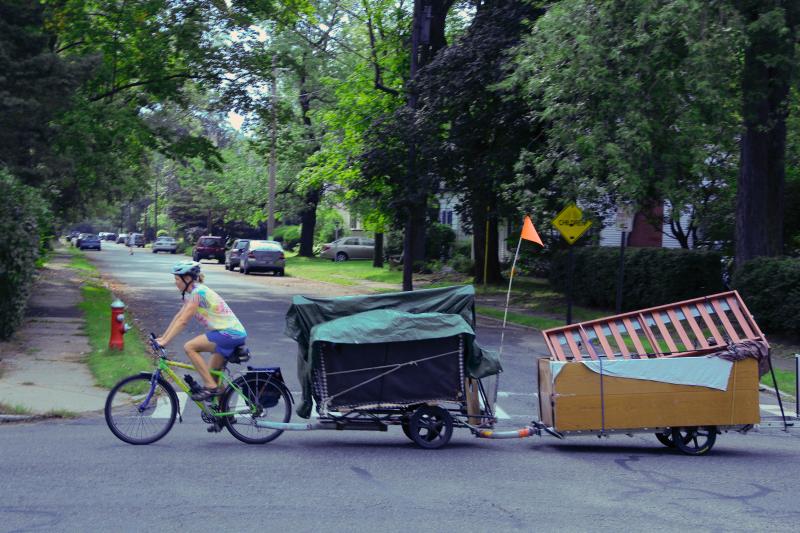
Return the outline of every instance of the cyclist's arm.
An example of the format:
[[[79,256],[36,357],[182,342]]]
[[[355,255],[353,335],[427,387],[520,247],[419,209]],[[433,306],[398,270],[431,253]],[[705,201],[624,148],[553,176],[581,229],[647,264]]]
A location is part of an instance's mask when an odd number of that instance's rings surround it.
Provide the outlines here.
[[[160,342],[161,345],[166,345],[186,327],[196,312],[199,305],[199,301],[189,300],[176,315],[166,332],[162,336]]]

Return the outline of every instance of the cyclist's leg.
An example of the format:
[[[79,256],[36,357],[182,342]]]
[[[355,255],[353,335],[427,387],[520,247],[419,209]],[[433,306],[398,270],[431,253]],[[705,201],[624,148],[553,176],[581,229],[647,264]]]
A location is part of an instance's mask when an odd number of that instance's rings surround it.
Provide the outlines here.
[[[209,367],[215,370],[219,370],[225,366],[226,359],[218,352],[214,352],[211,356],[209,363]]]
[[[216,352],[216,345],[207,339],[206,334],[201,334],[187,342],[184,346],[186,353],[190,360],[197,370],[204,382],[206,388],[213,388],[218,385],[208,370],[208,366],[200,352]]]

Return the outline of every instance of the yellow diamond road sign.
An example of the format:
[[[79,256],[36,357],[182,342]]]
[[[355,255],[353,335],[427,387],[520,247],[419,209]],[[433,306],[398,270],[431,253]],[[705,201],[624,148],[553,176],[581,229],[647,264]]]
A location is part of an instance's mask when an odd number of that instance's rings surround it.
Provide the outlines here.
[[[583,212],[574,204],[568,204],[557,216],[553,221],[554,227],[559,231],[569,244],[572,244],[586,232],[592,224],[592,222],[583,218]]]

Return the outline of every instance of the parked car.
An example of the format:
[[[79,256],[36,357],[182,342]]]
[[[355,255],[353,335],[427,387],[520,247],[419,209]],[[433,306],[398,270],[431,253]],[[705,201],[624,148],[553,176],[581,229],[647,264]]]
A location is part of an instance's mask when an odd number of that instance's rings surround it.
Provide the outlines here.
[[[175,254],[177,250],[177,242],[174,238],[166,236],[161,236],[156,239],[152,246],[152,253],[163,252],[168,252],[172,254]]]
[[[274,241],[265,241],[250,240],[248,252],[241,254],[239,272],[246,275],[256,271],[268,271],[273,273],[273,275],[283,276],[285,271],[285,257],[281,243]]]
[[[240,260],[242,255],[246,253],[249,247],[250,239],[236,239],[231,248],[225,252],[225,269],[231,271],[240,266],[241,261]]]
[[[93,234],[83,234],[79,242],[78,246],[80,250],[91,249],[101,250],[101,240],[97,235]]]
[[[117,237],[116,241],[115,242],[119,244],[124,244],[127,242],[128,234],[126,233],[120,233]]]
[[[106,233],[105,236],[105,240],[115,242],[117,239],[117,234],[115,233]]]
[[[145,242],[144,235],[140,233],[132,233],[128,235],[126,245],[133,247],[145,247]]]
[[[330,259],[336,261],[345,261],[351,259],[372,259],[374,254],[374,240],[370,238],[358,237],[345,237],[324,245],[320,253],[320,257]]]
[[[90,234],[84,233],[79,233],[78,236],[74,237],[73,240],[73,245],[76,247],[80,248],[82,240],[85,237]]]
[[[198,240],[193,250],[192,256],[194,261],[199,261],[203,259],[215,259],[220,263],[225,263],[225,247],[224,238],[217,236],[201,236]]]

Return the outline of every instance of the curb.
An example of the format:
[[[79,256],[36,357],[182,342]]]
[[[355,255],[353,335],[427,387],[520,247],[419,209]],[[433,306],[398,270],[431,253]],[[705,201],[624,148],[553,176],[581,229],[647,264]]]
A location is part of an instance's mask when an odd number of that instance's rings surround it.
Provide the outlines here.
[[[36,420],[43,417],[40,415],[14,415],[0,414],[0,424],[7,423],[20,422],[31,421]]]

